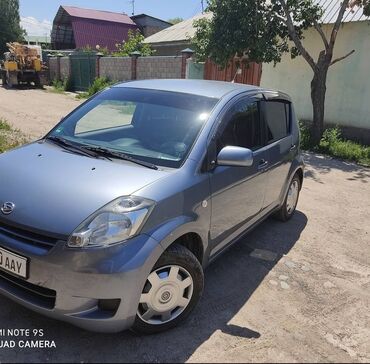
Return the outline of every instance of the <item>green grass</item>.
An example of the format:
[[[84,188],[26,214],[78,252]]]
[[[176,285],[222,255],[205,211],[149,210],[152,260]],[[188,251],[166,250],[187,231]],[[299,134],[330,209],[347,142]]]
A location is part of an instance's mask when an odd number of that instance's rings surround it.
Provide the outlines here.
[[[87,92],[82,93],[76,96],[76,98],[81,99],[89,98],[90,97],[110,86],[114,83],[107,78],[105,77],[101,77],[95,79],[93,84],[90,87]]]
[[[5,151],[16,147],[23,144],[27,143],[27,139],[23,133],[19,130],[18,129],[14,129],[6,120],[0,118],[0,153],[6,152]]]
[[[304,150],[309,150],[322,153],[337,158],[355,162],[361,165],[370,166],[370,146],[363,145],[352,141],[343,139],[339,127],[326,129],[318,146],[313,145],[311,141],[310,132],[307,126],[300,122],[301,142],[301,148]]]
[[[66,78],[62,80],[60,80],[54,79],[52,82],[52,91],[58,93],[63,93],[71,90],[71,83],[70,79]]]

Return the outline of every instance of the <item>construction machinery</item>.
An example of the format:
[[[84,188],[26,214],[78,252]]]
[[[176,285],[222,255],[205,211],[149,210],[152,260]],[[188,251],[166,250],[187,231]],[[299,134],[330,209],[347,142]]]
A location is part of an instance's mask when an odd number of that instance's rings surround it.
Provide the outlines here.
[[[43,65],[41,47],[37,46],[23,45],[14,41],[14,43],[7,43],[9,51],[4,54],[4,61],[1,62],[0,67],[0,76],[2,80],[3,86],[13,87],[23,83],[31,84],[33,82],[38,87],[46,84],[46,67]]]

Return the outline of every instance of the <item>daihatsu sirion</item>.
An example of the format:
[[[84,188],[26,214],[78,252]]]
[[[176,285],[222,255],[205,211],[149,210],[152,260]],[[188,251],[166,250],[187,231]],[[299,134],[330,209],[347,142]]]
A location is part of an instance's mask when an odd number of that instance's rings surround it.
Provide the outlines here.
[[[303,163],[299,151],[299,133],[293,106],[289,97],[283,93],[246,85],[210,81],[180,80],[149,80],[119,84],[100,93],[80,106],[66,117],[42,139],[0,155],[0,293],[35,311],[93,331],[115,332],[130,328],[141,333],[155,333],[174,327],[186,318],[199,300],[203,289],[203,269],[223,251],[272,213],[283,221],[290,219],[295,211],[303,178]]]

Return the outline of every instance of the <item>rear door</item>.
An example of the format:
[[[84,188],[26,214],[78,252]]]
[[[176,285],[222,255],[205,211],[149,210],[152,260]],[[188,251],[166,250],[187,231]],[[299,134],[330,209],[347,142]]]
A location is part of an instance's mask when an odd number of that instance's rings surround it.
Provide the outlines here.
[[[262,109],[264,117],[265,133],[265,142],[267,146],[268,160],[268,174],[266,190],[264,202],[264,208],[273,207],[280,202],[282,191],[287,179],[291,164],[294,157],[294,153],[296,146],[292,144],[291,125],[292,114],[291,103],[285,99],[273,98],[262,102]]]

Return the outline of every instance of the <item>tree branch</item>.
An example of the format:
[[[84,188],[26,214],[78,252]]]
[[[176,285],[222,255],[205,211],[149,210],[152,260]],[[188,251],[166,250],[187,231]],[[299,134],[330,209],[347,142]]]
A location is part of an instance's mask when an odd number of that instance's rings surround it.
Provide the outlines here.
[[[321,27],[322,26],[318,24],[316,20],[314,22],[314,27],[320,35],[322,39],[325,46],[325,49],[328,50],[329,46],[328,40],[327,39]]]
[[[343,19],[344,14],[347,8],[348,8],[349,0],[343,0],[339,11],[338,14],[336,21],[332,30],[330,39],[329,46],[330,51],[332,51],[334,47],[335,42],[338,31]]]
[[[317,67],[315,62],[312,57],[309,53],[304,47],[296,32],[289,10],[289,9],[285,0],[279,0],[279,1],[283,8],[286,16],[286,20],[285,20],[288,28],[289,34],[298,50],[307,62],[311,67],[314,72],[316,71]],[[350,0],[344,0],[348,2]]]
[[[356,51],[354,50],[351,51],[347,54],[344,56],[338,58],[334,60],[330,63],[330,66],[334,65],[336,63],[341,61],[345,59],[351,55]]]

